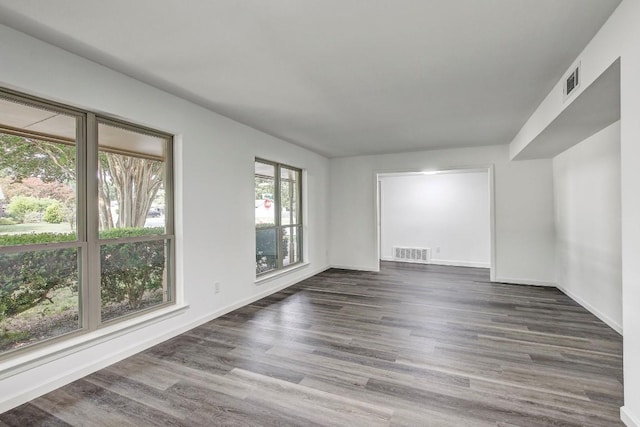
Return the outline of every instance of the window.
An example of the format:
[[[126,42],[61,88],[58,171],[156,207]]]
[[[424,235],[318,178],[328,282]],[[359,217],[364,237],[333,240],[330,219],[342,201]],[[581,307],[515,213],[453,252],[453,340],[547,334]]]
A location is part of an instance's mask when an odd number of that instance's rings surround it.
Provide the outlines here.
[[[301,170],[296,168],[260,159],[255,159],[255,213],[256,235],[256,274],[260,275],[302,262],[301,244],[302,240],[301,189]]]
[[[6,356],[60,339],[96,330],[106,324],[129,318],[174,302],[172,196],[172,136],[9,92],[0,92],[0,356]]]

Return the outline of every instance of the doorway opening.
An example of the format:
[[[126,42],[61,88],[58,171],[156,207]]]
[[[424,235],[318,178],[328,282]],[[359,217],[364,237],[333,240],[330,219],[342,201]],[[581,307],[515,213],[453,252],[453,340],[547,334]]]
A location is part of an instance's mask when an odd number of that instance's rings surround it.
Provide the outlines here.
[[[377,174],[377,224],[378,260],[454,266],[488,268],[490,272],[490,281],[495,279],[495,260],[493,166],[412,172],[386,172]]]

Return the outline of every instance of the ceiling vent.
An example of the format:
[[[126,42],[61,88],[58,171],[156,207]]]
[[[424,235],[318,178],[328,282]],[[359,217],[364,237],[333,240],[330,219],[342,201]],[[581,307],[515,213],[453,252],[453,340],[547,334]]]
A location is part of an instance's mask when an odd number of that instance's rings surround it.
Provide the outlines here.
[[[564,79],[563,89],[565,101],[579,86],[580,84],[581,75],[580,71],[581,65],[579,61],[578,63]]]

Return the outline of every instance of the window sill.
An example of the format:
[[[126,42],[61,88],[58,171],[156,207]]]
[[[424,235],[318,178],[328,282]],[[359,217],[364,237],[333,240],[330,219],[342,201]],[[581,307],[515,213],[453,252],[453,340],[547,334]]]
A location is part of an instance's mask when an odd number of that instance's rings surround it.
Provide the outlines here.
[[[262,285],[262,284],[273,280],[280,277],[301,269],[308,267],[309,263],[307,262],[303,262],[286,268],[262,275],[256,278],[255,283],[257,285]]]
[[[80,335],[58,342],[16,358],[1,362],[3,366],[0,372],[0,380],[4,379],[44,364],[51,362],[134,331],[184,313],[190,305],[172,305],[138,317],[101,328],[91,333]]]

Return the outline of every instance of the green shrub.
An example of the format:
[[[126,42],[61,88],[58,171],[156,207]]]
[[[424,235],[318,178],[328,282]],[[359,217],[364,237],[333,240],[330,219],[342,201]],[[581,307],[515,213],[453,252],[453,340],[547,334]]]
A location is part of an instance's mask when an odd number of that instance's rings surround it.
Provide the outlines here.
[[[45,222],[54,224],[58,224],[63,223],[66,217],[67,211],[64,205],[63,206],[60,202],[56,202],[49,205],[46,209],[43,218]]]
[[[141,305],[146,291],[152,292],[162,288],[165,263],[164,248],[164,240],[145,242],[132,242],[101,246],[101,296],[103,304],[126,302],[131,309],[138,309]]]
[[[101,296],[103,304],[126,302],[131,310],[140,308],[146,291],[152,292],[162,289],[165,266],[165,240],[156,240],[154,241],[134,242],[106,244],[101,246]],[[164,230],[161,226],[154,228],[124,228],[105,230],[100,233],[101,239],[113,239],[127,237],[134,237],[163,234]]]
[[[164,227],[139,228],[135,228],[131,227],[129,228],[116,228],[104,230],[100,231],[100,239],[112,239],[130,237],[134,237],[155,235],[164,234]]]
[[[26,245],[29,244],[39,244],[55,242],[64,242],[76,240],[76,233],[52,233],[48,232],[46,233],[32,233],[24,234],[4,235],[0,235],[0,246]]]
[[[51,301],[56,290],[78,285],[78,251],[75,247],[64,249],[44,249],[36,251],[0,254],[0,321],[9,316],[13,316],[34,307],[47,300]],[[126,301],[131,308],[136,309],[142,304],[145,291],[154,291],[162,288],[165,263],[164,240],[143,242],[110,243],[101,245],[101,294],[103,303],[120,303]],[[8,246],[70,241],[77,239],[75,233],[32,233],[34,234],[0,235],[0,246]],[[154,235],[162,233],[163,229],[124,228],[101,231],[101,238],[108,239]]]
[[[23,196],[19,195],[12,198],[5,211],[13,218],[19,222],[23,223],[28,221],[35,222],[34,220],[37,214],[44,213],[47,207],[57,202],[55,200],[47,198],[38,198],[30,196]]]
[[[74,248],[43,250],[27,252],[7,253],[0,255],[0,320],[5,317],[15,315],[36,306],[46,300],[51,301],[50,293],[54,290],[63,288],[77,283],[78,277],[78,251]],[[3,238],[16,236],[0,236]]]
[[[0,218],[0,225],[13,225],[17,224],[17,222],[10,218]]]
[[[6,211],[10,216],[19,222],[24,222],[25,215],[29,212],[37,212],[38,206],[37,200],[35,197],[23,196],[15,196],[7,206]]]

